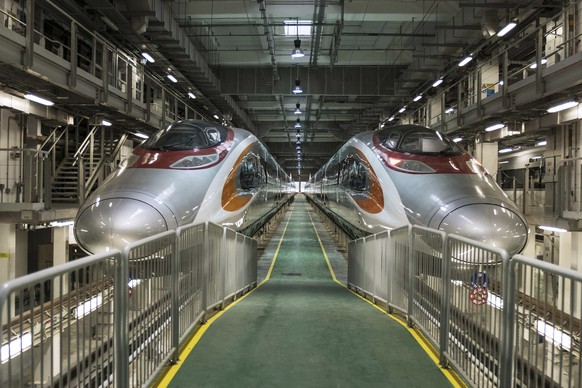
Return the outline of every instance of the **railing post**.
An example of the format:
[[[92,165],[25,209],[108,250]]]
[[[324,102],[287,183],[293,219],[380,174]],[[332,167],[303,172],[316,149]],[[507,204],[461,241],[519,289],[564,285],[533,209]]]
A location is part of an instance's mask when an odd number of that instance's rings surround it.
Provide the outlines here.
[[[179,339],[180,335],[179,318],[179,290],[180,290],[178,277],[179,265],[181,257],[181,239],[180,237],[182,233],[181,228],[176,229],[176,237],[173,249],[174,249],[171,262],[171,279],[172,283],[171,290],[171,340],[173,351],[173,355],[171,358],[171,362],[175,364],[179,358]]]
[[[443,251],[442,288],[443,292],[440,315],[441,316],[440,323],[439,346],[440,353],[439,364],[444,367],[448,364],[445,354],[448,350],[449,317],[449,303],[451,282],[450,279],[450,264],[451,258],[448,239],[448,235],[444,237]]]
[[[502,313],[501,347],[499,379],[500,381],[499,388],[505,388],[513,387],[511,384],[513,375],[513,362],[514,358],[513,351],[514,329],[515,309],[515,291],[517,265],[513,265],[509,259],[505,258],[502,264],[505,275],[503,280],[505,284],[502,291],[504,303]]]
[[[42,200],[44,203],[44,210],[52,208],[52,180],[51,182],[52,167],[51,158],[43,158],[44,163],[42,163],[43,185],[42,183],[43,196]]]
[[[414,267],[413,237],[412,228],[409,224],[408,229],[408,267],[409,271],[408,276],[408,284],[407,323],[409,327],[413,327],[412,317],[413,309],[414,289],[413,285],[414,273],[415,265]]]
[[[129,253],[129,248],[126,247],[115,265],[116,268],[114,282],[115,286],[114,293],[114,350],[115,354],[114,367],[114,383],[116,387],[127,387],[129,384],[129,340],[128,333],[129,329],[128,320],[128,285],[129,273],[128,269]]]
[[[202,306],[204,313],[202,317],[202,323],[205,323],[207,319],[206,315],[208,307],[208,292],[210,260],[209,235],[209,223],[205,221],[204,227],[203,250],[202,248],[203,254],[202,293]]]

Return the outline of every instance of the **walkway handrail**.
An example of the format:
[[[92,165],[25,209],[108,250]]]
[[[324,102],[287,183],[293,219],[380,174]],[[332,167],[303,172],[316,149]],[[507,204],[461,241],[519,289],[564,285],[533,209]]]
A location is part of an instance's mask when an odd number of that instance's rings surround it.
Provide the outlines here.
[[[383,232],[350,242],[348,254],[348,286],[389,310],[403,313],[410,325],[419,329],[439,353],[441,366],[451,365],[471,386],[488,387],[512,387],[520,382],[537,381],[537,385],[574,387],[580,375],[580,339],[582,306],[579,299],[582,286],[582,273],[528,257],[516,255],[510,259],[506,252],[469,239],[426,228],[412,226],[398,231]],[[374,276],[372,271],[384,267],[387,276]],[[546,345],[537,349],[539,340]],[[546,352],[537,357],[539,351]]]
[[[147,238],[127,246],[123,252],[116,251],[87,257],[11,280],[0,286],[0,320],[2,327],[0,386],[11,387],[38,384],[45,386],[98,386],[114,384],[121,387],[150,386],[167,364],[176,362],[179,349],[206,317],[257,285],[257,258],[256,241],[232,230],[211,223],[190,225]]]

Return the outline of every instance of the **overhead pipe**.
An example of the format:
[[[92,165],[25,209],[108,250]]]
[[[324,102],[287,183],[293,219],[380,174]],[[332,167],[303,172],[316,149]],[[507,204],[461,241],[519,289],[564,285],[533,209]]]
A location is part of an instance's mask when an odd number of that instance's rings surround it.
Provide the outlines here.
[[[271,56],[271,61],[273,73],[273,79],[278,80],[280,79],[277,66],[275,53],[274,34],[272,28],[269,24],[268,18],[266,12],[266,4],[265,0],[258,0],[259,6],[259,10],[261,14],[261,18],[263,22],[264,31],[267,41],[269,52]]]

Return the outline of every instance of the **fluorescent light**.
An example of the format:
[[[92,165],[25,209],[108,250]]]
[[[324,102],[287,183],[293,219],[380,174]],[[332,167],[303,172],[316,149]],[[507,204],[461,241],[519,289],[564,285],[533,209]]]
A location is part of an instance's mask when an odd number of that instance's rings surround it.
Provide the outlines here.
[[[52,227],[57,227],[70,226],[74,224],[74,222],[73,220],[69,220],[67,221],[54,221],[49,224]]]
[[[514,28],[515,28],[517,24],[515,21],[511,21],[496,34],[500,37],[502,37],[504,36]]]
[[[462,67],[466,65],[471,61],[472,61],[473,57],[470,55],[466,57],[457,65],[460,67]]]
[[[189,91],[188,94],[188,96],[192,99],[196,99],[196,96],[193,92]]]
[[[133,135],[139,138],[141,138],[145,139],[149,138],[149,136],[145,134],[139,132],[135,132],[134,134],[133,132]]]
[[[507,147],[509,148],[504,148],[499,150],[498,152],[501,153],[508,153],[513,151],[513,148]]]
[[[32,101],[39,103],[46,106],[53,106],[54,104],[53,102],[43,98],[37,96],[32,94],[27,94],[23,96],[25,98]]]
[[[444,78],[439,78],[439,79],[435,81],[432,85],[432,87],[437,87],[441,84],[442,84],[444,80],[442,79]]]
[[[216,114],[214,114],[213,117],[218,120],[220,117]]]
[[[532,63],[529,67],[530,69],[534,69],[537,68],[537,63],[533,62],[535,63]],[[540,62],[543,65],[547,63],[547,59],[543,58],[542,58]]]
[[[463,140],[462,137],[457,137],[452,140],[457,143],[458,142],[462,141]]]
[[[567,230],[565,229],[560,228],[556,227],[549,226],[545,226],[541,225],[543,226],[539,226],[540,229],[548,231],[558,232],[562,233],[563,232],[567,232]]]
[[[454,112],[454,108],[451,107],[451,108],[446,109],[445,112],[446,114]]]
[[[147,61],[154,63],[155,61],[153,57],[148,53],[146,52],[142,52],[141,56],[142,55]]]
[[[177,79],[171,74],[167,74],[167,78],[172,81],[172,82],[177,83]]]
[[[103,119],[101,122],[102,125],[107,126],[112,126],[112,123],[110,121]]]
[[[547,110],[548,113],[553,113],[561,111],[567,109],[571,108],[578,105],[579,104],[577,101],[573,101],[573,100],[552,107]]]
[[[73,315],[78,319],[90,313],[95,310],[103,304],[102,295],[98,295],[78,305],[73,311]]]
[[[505,164],[509,163],[509,161],[499,161],[498,164]]]
[[[0,354],[1,362],[5,363],[11,358],[16,357],[21,355],[21,353],[29,349],[32,345],[32,337],[31,333],[27,332],[18,338],[13,339],[8,343],[1,346]]]
[[[564,350],[569,351],[572,345],[572,337],[569,335],[549,324],[538,319],[535,323],[536,329],[538,333],[543,335],[548,342],[556,343],[561,346]]]
[[[490,126],[486,128],[485,129],[486,132],[489,132],[503,128],[506,125],[502,123],[498,123]]]
[[[537,147],[545,146],[547,145],[547,141],[545,140],[543,140],[538,142],[534,145]]]
[[[406,107],[402,107],[402,108],[397,112],[402,113],[406,110]]]
[[[388,118],[389,123],[390,122],[394,120],[396,118],[394,116],[390,116],[392,117]]]
[[[422,97],[422,94],[420,94],[416,96],[413,100],[415,102],[419,101]]]

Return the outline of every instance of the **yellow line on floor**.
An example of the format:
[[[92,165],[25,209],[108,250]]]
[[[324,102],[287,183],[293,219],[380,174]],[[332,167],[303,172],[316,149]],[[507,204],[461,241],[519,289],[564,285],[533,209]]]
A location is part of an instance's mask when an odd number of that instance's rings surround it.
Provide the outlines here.
[[[265,279],[257,285],[257,287],[230,304],[224,309],[218,312],[196,330],[193,336],[186,346],[181,350],[177,363],[171,366],[161,379],[159,381],[158,387],[167,387],[173,378],[182,366],[183,362],[198,343],[210,325],[220,317],[227,311],[248,296],[266,282],[270,277],[274,266],[290,220],[294,205],[293,205],[290,210],[288,219],[274,255],[268,272]]]
[[[320,245],[323,254],[333,280],[340,285],[348,290],[355,295],[380,311],[404,327],[412,335],[422,348],[428,354],[431,359],[439,368],[439,369],[451,383],[454,388],[463,388],[467,386],[455,372],[446,368],[442,368],[439,364],[439,359],[437,353],[431,345],[418,330],[409,327],[406,322],[399,317],[388,312],[352,290],[338,280],[337,279],[321,239],[318,233],[310,213],[309,214],[310,220]]]

